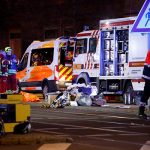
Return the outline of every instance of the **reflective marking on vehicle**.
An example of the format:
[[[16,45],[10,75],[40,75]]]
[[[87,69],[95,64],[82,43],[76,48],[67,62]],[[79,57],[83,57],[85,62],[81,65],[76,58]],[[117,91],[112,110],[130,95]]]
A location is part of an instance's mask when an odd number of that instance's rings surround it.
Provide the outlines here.
[[[16,78],[20,80],[24,78],[26,75],[27,68],[23,69],[25,70],[19,71],[16,73]]]
[[[45,78],[47,78],[53,75],[53,70],[51,69],[47,66],[38,66],[34,67],[30,73],[30,78],[26,81],[30,82],[28,81],[41,81]]]
[[[60,82],[61,80],[65,81],[69,81],[72,80],[72,68],[70,67],[66,67],[62,65],[59,65],[59,78]]]
[[[129,67],[143,67],[145,62],[143,61],[139,62],[141,61],[137,62],[129,62]]]

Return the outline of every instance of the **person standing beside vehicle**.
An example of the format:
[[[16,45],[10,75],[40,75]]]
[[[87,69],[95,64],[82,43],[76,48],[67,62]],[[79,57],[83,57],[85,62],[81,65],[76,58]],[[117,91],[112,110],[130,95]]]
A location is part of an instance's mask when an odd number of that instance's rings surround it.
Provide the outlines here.
[[[139,118],[144,119],[148,119],[147,114],[145,114],[145,107],[147,104],[148,100],[150,96],[150,49],[147,54],[145,62],[143,71],[143,75],[142,76],[145,81],[145,84],[143,94],[141,98],[140,104],[139,107],[139,115],[138,113]]]
[[[8,72],[7,87],[7,92],[8,94],[15,93],[17,89],[17,81],[16,77],[17,67],[17,62],[16,55],[14,54],[12,54],[13,49],[11,47],[7,47],[5,48],[6,56],[6,60],[10,61],[9,62],[8,68]]]
[[[10,61],[6,60],[6,55],[5,51],[1,50],[0,51],[0,93],[2,94],[6,92],[7,90],[7,85],[8,71],[8,66],[9,62]]]

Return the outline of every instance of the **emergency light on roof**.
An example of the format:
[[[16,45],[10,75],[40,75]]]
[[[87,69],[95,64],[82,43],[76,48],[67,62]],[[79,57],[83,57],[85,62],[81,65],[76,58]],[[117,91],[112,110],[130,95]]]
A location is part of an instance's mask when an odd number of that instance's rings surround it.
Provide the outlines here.
[[[70,40],[76,40],[76,38],[74,37],[70,37]]]
[[[89,30],[89,26],[84,25],[86,26],[83,27],[83,31],[88,31]]]
[[[107,20],[106,25],[109,25],[109,21],[108,22]]]
[[[58,39],[69,39],[69,36],[63,36]]]

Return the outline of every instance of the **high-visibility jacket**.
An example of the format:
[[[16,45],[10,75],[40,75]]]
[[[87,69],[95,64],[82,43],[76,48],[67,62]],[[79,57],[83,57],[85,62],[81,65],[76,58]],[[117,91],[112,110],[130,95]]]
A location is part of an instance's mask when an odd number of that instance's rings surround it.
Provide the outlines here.
[[[6,55],[5,51],[1,50],[0,51],[0,76],[7,76],[8,74],[8,63],[9,63],[6,59],[6,57],[5,59]]]
[[[10,55],[6,55],[6,59],[10,61],[10,64],[8,66],[8,74],[16,74],[17,66],[17,62],[16,55],[12,54],[14,55],[8,56]]]
[[[150,80],[150,49],[147,54],[144,66],[143,73],[142,77],[146,79]]]

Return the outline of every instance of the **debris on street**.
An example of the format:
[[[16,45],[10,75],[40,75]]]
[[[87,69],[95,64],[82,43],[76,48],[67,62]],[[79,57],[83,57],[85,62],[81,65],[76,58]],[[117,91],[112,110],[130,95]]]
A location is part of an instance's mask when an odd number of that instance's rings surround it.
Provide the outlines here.
[[[60,93],[52,100],[53,99],[49,100],[49,96],[46,96],[45,102],[46,101],[50,103],[47,105],[43,105],[43,107],[49,108],[47,107],[54,108],[64,108],[66,106],[101,106],[106,104],[106,100],[105,100],[103,95],[102,93],[98,94],[98,91],[96,86],[87,86],[84,84],[74,84],[70,86],[69,86],[66,91],[62,92],[58,92]],[[49,95],[52,93],[48,93]]]
[[[40,101],[39,97],[34,94],[29,93],[25,92],[21,92],[21,93],[23,96],[23,97],[22,101],[25,102],[39,102]]]

